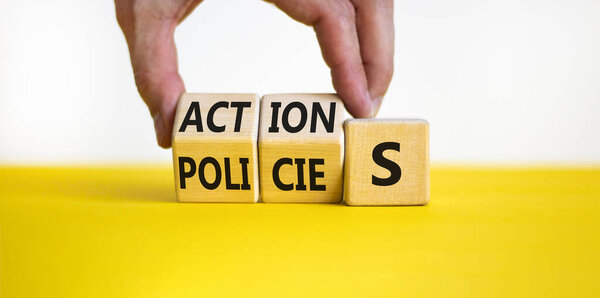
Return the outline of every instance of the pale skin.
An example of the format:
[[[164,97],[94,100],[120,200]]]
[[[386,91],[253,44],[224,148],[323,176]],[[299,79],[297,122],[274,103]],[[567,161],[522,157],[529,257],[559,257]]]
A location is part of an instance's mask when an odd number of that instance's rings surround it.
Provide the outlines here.
[[[341,98],[350,114],[358,118],[374,117],[389,86],[393,73],[394,32],[393,19],[393,0],[268,0],[295,20],[314,28],[324,60],[331,70],[333,87]],[[115,0],[117,19],[127,41],[136,84],[141,97],[148,106],[154,122],[158,144],[164,148],[170,148],[175,109],[178,99],[185,90],[184,84],[178,70],[176,49],[174,41],[174,29],[200,4],[201,0]]]

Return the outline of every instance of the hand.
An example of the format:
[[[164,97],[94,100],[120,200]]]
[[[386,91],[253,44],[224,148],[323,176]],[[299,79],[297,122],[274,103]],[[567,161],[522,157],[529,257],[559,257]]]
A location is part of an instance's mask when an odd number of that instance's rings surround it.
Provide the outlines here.
[[[375,116],[389,85],[393,72],[394,32],[393,21],[393,0],[270,0],[278,7],[295,20],[314,27],[325,61],[331,70],[333,86],[345,104],[348,111],[355,117],[370,117]],[[148,106],[153,118],[158,142],[161,147],[167,148],[171,146],[171,136],[175,110],[178,98],[185,90],[183,82],[178,72],[174,33],[175,28],[202,0],[115,0],[117,19],[127,41],[137,87],[140,94]]]

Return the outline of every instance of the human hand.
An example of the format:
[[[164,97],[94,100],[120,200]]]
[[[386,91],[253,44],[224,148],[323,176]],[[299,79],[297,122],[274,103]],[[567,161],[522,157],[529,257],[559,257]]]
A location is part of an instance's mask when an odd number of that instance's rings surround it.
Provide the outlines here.
[[[295,20],[314,27],[325,61],[331,70],[333,86],[345,104],[348,111],[355,117],[370,117],[375,116],[389,85],[393,72],[394,34],[393,19],[393,0],[269,0]],[[136,84],[140,95],[148,106],[154,120],[158,144],[164,148],[170,147],[175,110],[178,98],[185,90],[177,65],[177,57],[174,39],[174,29],[203,0],[115,0],[117,19],[127,41]]]

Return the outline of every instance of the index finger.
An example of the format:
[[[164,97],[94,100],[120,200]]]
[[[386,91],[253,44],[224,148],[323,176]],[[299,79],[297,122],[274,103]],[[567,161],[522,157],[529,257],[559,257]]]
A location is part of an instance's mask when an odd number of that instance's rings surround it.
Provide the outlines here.
[[[356,9],[356,19],[358,36],[360,41],[360,49],[362,60],[368,83],[368,88],[373,107],[373,115],[374,117],[388,88],[393,75],[394,64],[393,60],[394,50],[393,0],[352,0]]]
[[[355,8],[349,0],[271,0],[274,4],[294,19],[303,23],[314,27],[321,49],[324,60],[331,70],[333,86],[343,101],[348,111],[355,117],[369,117],[372,113],[371,103],[368,91],[367,79],[361,58],[358,34],[356,28]]]

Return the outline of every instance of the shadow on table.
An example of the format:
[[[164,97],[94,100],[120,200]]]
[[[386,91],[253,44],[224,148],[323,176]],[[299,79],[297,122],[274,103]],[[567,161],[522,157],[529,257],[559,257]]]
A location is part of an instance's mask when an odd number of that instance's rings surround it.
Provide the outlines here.
[[[63,198],[77,200],[136,202],[176,202],[172,176],[172,172],[167,169],[143,169],[136,168],[132,169],[122,168],[118,169],[74,168],[65,168],[61,169],[49,168],[21,169],[4,170],[1,176],[10,178],[10,183],[1,183],[0,195],[44,197],[48,199]]]
[[[104,179],[96,182],[74,181],[70,190],[70,194],[82,197],[87,197],[99,200],[108,200],[138,202],[176,202],[175,192],[172,185],[165,185],[165,183],[150,183],[138,180],[132,181],[126,181],[115,179]]]

